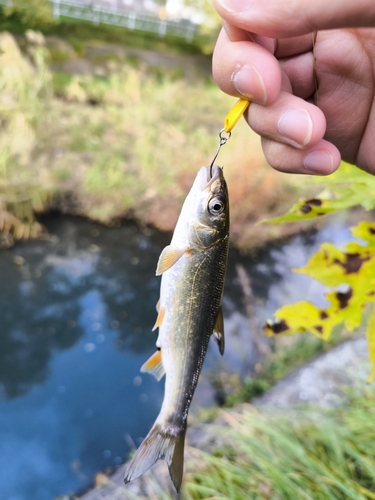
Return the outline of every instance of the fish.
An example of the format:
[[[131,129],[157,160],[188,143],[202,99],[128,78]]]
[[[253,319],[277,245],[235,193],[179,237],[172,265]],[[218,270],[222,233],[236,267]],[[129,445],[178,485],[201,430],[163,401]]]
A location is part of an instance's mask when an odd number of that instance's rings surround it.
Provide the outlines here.
[[[156,421],[129,463],[124,480],[127,483],[141,476],[159,459],[164,459],[167,463],[172,481],[177,491],[180,491],[183,475],[184,447],[188,413],[207,350],[209,341],[212,335],[218,345],[220,354],[224,353],[225,342],[222,310],[221,306],[227,262],[229,238],[229,206],[228,191],[222,168],[216,165],[201,167],[183,204],[170,244],[162,251],[157,264],[156,275],[162,275],[159,301],[157,305],[158,316],[153,330],[158,328],[157,349],[141,368],[141,372],[149,372],[159,380],[166,374],[163,404]]]

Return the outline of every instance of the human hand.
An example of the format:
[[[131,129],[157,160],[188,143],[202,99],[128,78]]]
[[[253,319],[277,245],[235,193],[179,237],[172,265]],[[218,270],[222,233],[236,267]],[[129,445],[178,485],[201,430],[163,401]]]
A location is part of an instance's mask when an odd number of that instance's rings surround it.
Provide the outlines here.
[[[223,21],[223,29],[216,44],[213,61],[214,78],[221,89],[230,95],[249,98],[252,102],[246,116],[249,126],[262,137],[262,147],[267,160],[275,169],[286,172],[327,175],[339,168],[340,156],[375,175],[375,0],[294,0],[212,0]]]

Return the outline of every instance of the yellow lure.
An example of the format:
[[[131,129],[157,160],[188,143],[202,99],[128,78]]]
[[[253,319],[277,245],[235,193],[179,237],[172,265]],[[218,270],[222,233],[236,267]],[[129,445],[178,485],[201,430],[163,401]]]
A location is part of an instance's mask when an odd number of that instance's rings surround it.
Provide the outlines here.
[[[230,111],[226,117],[224,121],[224,129],[226,133],[230,133],[248,107],[250,103],[250,101],[243,99],[239,99]]]
[[[227,115],[224,121],[224,128],[220,131],[219,136],[219,143],[218,148],[211,163],[211,169],[219,153],[221,148],[227,141],[231,136],[231,132],[233,128],[247,109],[250,103],[250,101],[243,99],[239,99]]]

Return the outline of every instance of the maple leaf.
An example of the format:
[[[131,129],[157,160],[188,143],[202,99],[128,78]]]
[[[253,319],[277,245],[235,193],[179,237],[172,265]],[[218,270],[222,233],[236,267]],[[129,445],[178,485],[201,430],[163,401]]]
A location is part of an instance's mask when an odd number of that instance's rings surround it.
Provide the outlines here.
[[[375,177],[350,164],[342,163],[337,171],[333,174],[324,178],[325,189],[314,198],[306,199],[302,199],[298,202],[285,214],[279,217],[262,221],[271,224],[280,224],[288,222],[297,222],[327,215],[342,210],[357,206],[362,206],[366,211],[375,208]],[[311,183],[322,184],[322,178],[316,177],[311,177]]]
[[[306,266],[292,271],[307,274],[329,288],[334,288],[325,295],[329,305],[323,310],[308,302],[304,301],[284,306],[274,313],[276,320],[267,322],[264,328],[265,332],[268,336],[283,334],[293,335],[302,332],[308,331],[327,341],[330,336],[334,327],[343,323],[350,332],[358,327],[361,323],[366,306],[375,302],[375,223],[362,222],[351,229],[353,236],[362,239],[364,244],[354,241],[349,242],[342,251],[331,243],[323,243],[320,248],[309,260]],[[373,367],[370,377],[371,381],[375,377],[375,308],[374,306],[367,325],[367,338],[370,357]],[[341,290],[333,290],[340,285]],[[341,291],[344,284],[346,291]]]

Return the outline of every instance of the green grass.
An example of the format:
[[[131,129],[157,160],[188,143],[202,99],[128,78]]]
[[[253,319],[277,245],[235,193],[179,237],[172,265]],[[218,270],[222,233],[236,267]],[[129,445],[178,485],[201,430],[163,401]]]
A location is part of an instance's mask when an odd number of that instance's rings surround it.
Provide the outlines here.
[[[214,423],[206,424],[208,437],[202,446],[206,451],[187,446],[185,453],[185,473],[181,496],[183,500],[356,500],[375,499],[375,386],[356,385],[348,391],[344,406],[325,409],[311,405],[280,409],[266,407],[257,409],[247,404],[221,413],[220,425]],[[172,500],[171,496],[164,491],[164,480],[159,484],[157,475],[148,474],[146,490],[153,493],[146,497],[155,500]],[[116,498],[133,498],[126,487],[113,485]]]
[[[270,348],[263,359],[257,364],[255,373],[254,373],[242,380],[237,376],[233,375],[229,377],[225,374],[220,374],[218,379],[211,375],[211,381],[217,389],[220,389],[226,393],[224,406],[228,408],[232,407],[240,403],[249,402],[254,398],[260,396],[269,390],[273,385],[293,371],[297,369],[313,358],[328,351],[349,337],[349,336],[343,328],[337,328],[329,340],[325,341],[315,336],[308,333],[301,334],[293,338],[282,337],[274,338]],[[208,419],[204,411],[203,418]],[[211,412],[215,417],[216,412]],[[230,391],[227,387],[231,387]]]
[[[285,411],[257,411],[250,407],[243,408],[241,412],[231,412],[227,418],[228,426],[210,430],[216,437],[216,448],[211,454],[191,449],[191,459],[187,466],[188,473],[185,480],[183,498],[187,500],[220,499],[236,500],[255,499],[362,500],[375,498],[375,394],[373,388],[364,390],[361,395],[352,393],[345,407],[326,410],[310,408],[302,408]]]
[[[0,132],[0,211],[9,211],[9,203],[36,190],[40,199],[66,199],[65,195],[76,200],[72,212],[106,223],[130,215],[145,223],[169,230],[173,228],[185,196],[199,167],[210,162],[217,146],[218,136],[225,116],[236,100],[221,93],[212,80],[198,79],[191,82],[168,74],[151,74],[147,68],[136,68],[125,63],[117,66],[106,76],[51,74],[41,50],[37,51],[35,65],[29,65],[12,41],[3,53],[0,71],[0,91],[7,105],[0,110],[0,118],[4,126]],[[226,167],[226,176],[231,194],[232,228],[232,241],[243,247],[261,243],[284,229],[253,225],[248,222],[270,217],[289,206],[291,197],[296,197],[299,179],[272,171],[265,162],[257,136],[242,122],[237,125],[234,136],[220,155],[220,163]],[[31,215],[34,206],[29,202]]]
[[[1,97],[0,118],[2,125],[0,133],[0,231],[6,234],[12,233],[16,239],[24,237],[35,236],[39,234],[41,228],[35,219],[35,212],[42,210],[50,190],[50,185],[48,177],[44,171],[37,172],[29,165],[33,163],[35,153],[38,148],[38,134],[44,134],[47,124],[45,118],[48,112],[48,104],[50,97],[50,78],[45,66],[43,53],[39,50],[34,51],[33,66],[22,56],[12,37],[8,34],[2,34],[0,42],[0,87]]]
[[[184,79],[155,78],[134,67],[125,65],[107,77],[87,76],[67,76],[61,73],[53,75],[54,90],[63,100],[54,101],[51,114],[61,130],[53,139],[54,146],[68,153],[50,163],[51,171],[67,169],[67,162],[81,167],[80,182],[76,187],[82,197],[90,200],[86,215],[107,222],[131,209],[136,216],[159,225],[161,212],[167,210],[173,225],[197,168],[212,157],[223,118],[234,101],[220,92],[212,81],[198,81],[189,84]],[[242,211],[242,215],[259,208],[246,200],[249,193],[242,190],[247,183],[250,192],[254,184],[258,193],[259,182],[265,185],[271,180],[269,192],[278,197],[278,206],[289,198],[290,191],[280,192],[280,186],[288,184],[289,178],[280,183],[276,178],[280,175],[270,170],[265,174],[265,163],[261,156],[259,145],[255,144],[247,151],[237,150],[234,141],[227,145],[221,156],[224,164],[233,164],[232,177],[241,190],[236,194],[236,186],[232,187],[233,196],[237,203],[246,202],[246,209]],[[249,160],[249,152],[254,164],[258,163],[260,170],[252,176],[246,175],[246,164]],[[244,136],[244,143],[249,144],[248,131],[243,124],[236,130],[237,136]],[[153,211],[148,207],[156,205],[160,211]],[[99,208],[102,204],[106,205],[101,214]],[[247,176],[243,183],[239,176]],[[152,212],[156,217],[149,219]],[[250,135],[251,142],[256,138]],[[274,188],[277,183],[276,194]]]
[[[136,48],[150,50],[155,50],[168,53],[183,54],[201,54],[207,46],[212,48],[212,41],[215,37],[214,33],[210,36],[198,35],[193,42],[189,42],[182,38],[178,37],[170,36],[161,37],[157,34],[134,30],[130,30],[123,27],[102,24],[96,25],[92,23],[72,18],[61,18],[59,22],[43,23],[39,25],[33,25],[32,28],[40,31],[47,36],[58,36],[70,42],[78,53],[82,54],[85,46],[88,42],[97,41],[120,44]],[[15,14],[8,16],[4,15],[3,9],[0,5],[0,31],[8,31],[18,35],[22,34],[31,27],[24,23],[19,15]]]

